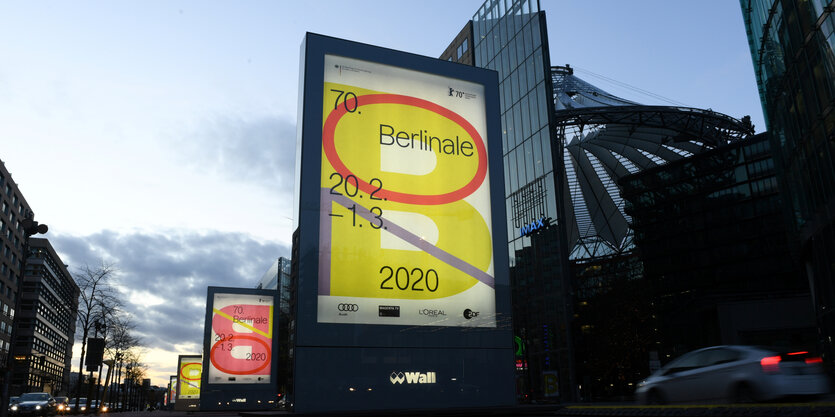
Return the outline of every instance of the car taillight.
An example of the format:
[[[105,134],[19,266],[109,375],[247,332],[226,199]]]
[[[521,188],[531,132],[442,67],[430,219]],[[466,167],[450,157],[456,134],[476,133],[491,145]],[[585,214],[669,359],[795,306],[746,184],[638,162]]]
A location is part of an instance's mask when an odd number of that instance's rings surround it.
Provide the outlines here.
[[[763,371],[767,373],[772,373],[779,372],[779,364],[781,360],[781,356],[771,356],[762,358],[760,362]]]
[[[813,357],[809,358],[806,358],[805,361],[806,364],[821,364],[822,362],[822,358],[820,357]]]

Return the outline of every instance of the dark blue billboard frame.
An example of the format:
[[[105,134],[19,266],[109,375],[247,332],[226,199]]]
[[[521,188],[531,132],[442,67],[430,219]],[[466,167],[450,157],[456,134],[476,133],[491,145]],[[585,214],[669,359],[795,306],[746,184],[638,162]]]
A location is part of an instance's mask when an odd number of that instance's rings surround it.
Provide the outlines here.
[[[375,350],[412,349],[422,352],[428,349],[484,350],[507,364],[506,381],[492,381],[498,385],[509,384],[507,396],[497,395],[494,404],[513,404],[514,364],[507,245],[507,232],[502,158],[498,76],[495,71],[307,32],[301,52],[299,139],[297,153],[297,181],[296,190],[298,237],[298,267],[295,347],[295,390],[297,411],[321,411],[330,409],[320,403],[311,408],[303,404],[304,390],[319,384],[305,372],[313,370],[309,363],[299,363],[315,356],[312,352],[327,348],[358,348],[367,354]],[[492,227],[493,259],[495,282],[496,328],[321,323],[317,321],[321,170],[322,152],[322,116],[324,89],[324,68],[325,54],[366,61],[479,84],[484,87]],[[467,404],[454,402],[429,406],[463,406]],[[370,404],[366,409],[385,408],[390,405]],[[427,408],[401,402],[400,407]],[[343,403],[342,409],[357,408]]]
[[[508,269],[506,227],[500,124],[499,117],[487,117],[488,145],[488,164],[490,176],[497,321],[497,329],[468,328],[463,337],[455,337],[462,333],[460,327],[376,325],[318,323],[316,314],[318,261],[320,182],[324,62],[325,54],[354,58],[482,84],[485,88],[487,115],[499,115],[498,88],[489,88],[492,82],[498,84],[498,74],[494,71],[315,34],[308,33],[306,40],[306,59],[303,77],[305,95],[302,122],[302,140],[299,227],[299,265],[296,346],[368,346],[367,339],[390,342],[389,346],[425,346],[428,342],[435,346],[456,347],[490,347],[501,348],[512,346],[513,340],[510,323],[510,303]]]
[[[268,410],[277,407],[277,393],[278,348],[278,331],[276,316],[278,298],[276,291],[272,290],[209,286],[207,294],[206,314],[204,324],[204,339],[203,370],[201,380],[200,411],[232,410]],[[210,353],[213,342],[211,338],[214,295],[219,293],[224,294],[256,295],[272,299],[273,303],[272,332],[272,355],[270,368],[271,382],[258,384],[222,384],[209,382]]]

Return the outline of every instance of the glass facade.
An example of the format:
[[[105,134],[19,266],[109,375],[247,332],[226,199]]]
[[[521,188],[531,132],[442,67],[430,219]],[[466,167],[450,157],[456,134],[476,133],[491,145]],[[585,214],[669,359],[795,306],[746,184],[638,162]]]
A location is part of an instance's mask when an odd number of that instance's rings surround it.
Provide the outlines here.
[[[737,142],[673,163],[623,178],[621,182],[627,212],[631,214],[636,243],[645,269],[644,291],[634,294],[636,309],[652,326],[644,329],[644,344],[634,349],[643,352],[644,361],[650,356],[670,358],[704,346],[727,344],[765,345],[807,350],[815,346],[815,326],[810,306],[809,287],[796,262],[789,255],[789,242],[784,225],[782,199],[766,133],[746,140]]]
[[[830,314],[835,307],[835,239],[835,124],[833,105],[835,98],[835,19],[827,0],[740,0],[762,104],[776,157],[781,184],[787,192],[787,200],[793,237],[797,244],[793,252],[798,256],[811,285],[820,332],[820,343],[827,363],[831,366],[834,353],[832,336],[835,331],[835,315]]]
[[[553,111],[550,69],[545,16],[536,0],[487,0],[472,18],[474,65],[498,71],[502,130],[502,143],[508,235],[508,251],[511,271],[514,331],[517,338],[517,391],[520,401],[538,401],[565,400],[571,396],[572,367],[569,326],[570,304],[566,302],[568,291],[564,284],[567,251],[558,233],[559,216],[555,173],[560,171],[554,161],[561,161],[560,149],[553,149],[549,119]]]
[[[292,347],[294,342],[293,333],[291,329],[295,296],[295,285],[291,273],[291,260],[280,256],[264,274],[256,288],[259,289],[276,290],[278,302],[277,316],[278,346],[276,351],[278,358],[278,373],[276,377],[279,393],[283,396],[289,392],[291,384],[290,380],[292,357]]]

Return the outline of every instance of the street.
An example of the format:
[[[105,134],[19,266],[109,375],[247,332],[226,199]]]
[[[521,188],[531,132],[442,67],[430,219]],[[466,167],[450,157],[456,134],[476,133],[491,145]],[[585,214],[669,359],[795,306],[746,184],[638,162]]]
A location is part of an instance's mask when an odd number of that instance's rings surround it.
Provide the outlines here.
[[[632,416],[636,417],[651,416],[751,416],[778,415],[805,416],[835,416],[835,402],[798,403],[730,404],[706,405],[643,406],[631,405],[527,405],[512,407],[435,410],[414,410],[346,412],[310,415],[369,416],[430,416],[434,417],[473,416],[606,416]],[[294,414],[286,411],[270,411],[249,412],[227,411],[196,412],[174,411],[133,412],[115,413],[119,417],[261,417]]]

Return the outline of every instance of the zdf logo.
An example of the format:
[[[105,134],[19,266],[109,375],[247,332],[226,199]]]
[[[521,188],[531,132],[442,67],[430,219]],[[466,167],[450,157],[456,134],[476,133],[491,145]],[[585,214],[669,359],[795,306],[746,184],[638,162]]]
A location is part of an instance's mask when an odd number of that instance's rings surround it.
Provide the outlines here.
[[[340,303],[337,307],[339,312],[355,312],[359,310],[359,306],[357,304]]]

